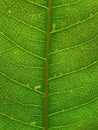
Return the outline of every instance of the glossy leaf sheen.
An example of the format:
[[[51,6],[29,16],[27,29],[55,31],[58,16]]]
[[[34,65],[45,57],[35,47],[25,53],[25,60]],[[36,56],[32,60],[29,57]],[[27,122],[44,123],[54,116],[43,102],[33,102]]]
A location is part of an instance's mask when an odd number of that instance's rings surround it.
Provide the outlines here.
[[[98,102],[97,98],[98,94],[98,0],[31,0],[0,0],[0,130],[38,130],[42,129],[49,130],[98,130]]]

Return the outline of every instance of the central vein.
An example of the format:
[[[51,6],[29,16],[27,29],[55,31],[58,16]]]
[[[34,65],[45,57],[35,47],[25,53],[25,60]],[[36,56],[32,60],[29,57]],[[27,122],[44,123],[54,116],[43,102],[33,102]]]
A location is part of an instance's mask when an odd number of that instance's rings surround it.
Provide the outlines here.
[[[52,4],[52,0],[48,0],[48,12],[47,27],[46,42],[46,55],[45,70],[45,101],[44,108],[45,106],[44,113],[44,130],[48,130],[48,85],[49,71],[49,50],[50,36],[50,30],[51,18]]]

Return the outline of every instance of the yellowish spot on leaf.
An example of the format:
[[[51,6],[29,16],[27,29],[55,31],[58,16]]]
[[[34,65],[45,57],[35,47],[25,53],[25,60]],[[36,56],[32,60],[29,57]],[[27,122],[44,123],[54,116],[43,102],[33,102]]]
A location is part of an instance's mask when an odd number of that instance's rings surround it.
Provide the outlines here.
[[[53,24],[53,33],[56,29],[56,24]]]
[[[36,122],[34,121],[30,123],[32,124],[30,125],[36,125]]]
[[[33,88],[36,90],[41,88],[41,85],[38,85]]]
[[[31,85],[27,84],[25,85],[28,87]]]

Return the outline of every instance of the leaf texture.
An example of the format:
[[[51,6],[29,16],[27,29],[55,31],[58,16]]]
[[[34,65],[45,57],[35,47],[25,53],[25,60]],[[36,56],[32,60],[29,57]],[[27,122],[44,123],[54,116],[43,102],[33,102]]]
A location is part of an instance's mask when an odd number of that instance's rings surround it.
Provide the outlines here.
[[[98,62],[98,0],[0,0],[0,129],[3,130],[70,130],[98,130]]]

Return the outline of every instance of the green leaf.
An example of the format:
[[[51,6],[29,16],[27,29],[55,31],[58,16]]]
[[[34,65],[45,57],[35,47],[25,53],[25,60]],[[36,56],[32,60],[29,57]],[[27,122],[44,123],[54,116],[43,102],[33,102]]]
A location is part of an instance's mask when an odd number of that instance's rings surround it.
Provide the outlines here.
[[[3,130],[70,130],[98,130],[98,71],[98,0],[0,0],[0,129]]]

